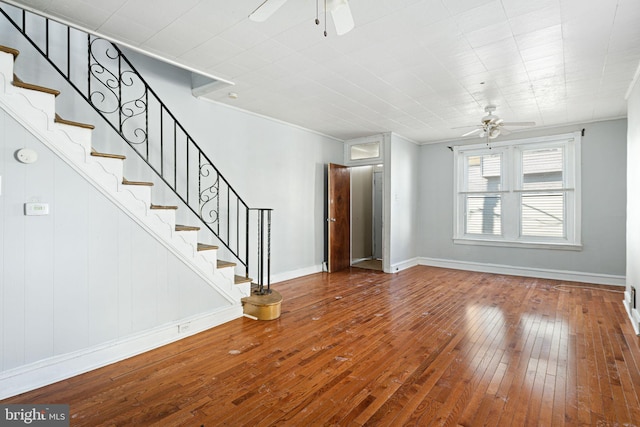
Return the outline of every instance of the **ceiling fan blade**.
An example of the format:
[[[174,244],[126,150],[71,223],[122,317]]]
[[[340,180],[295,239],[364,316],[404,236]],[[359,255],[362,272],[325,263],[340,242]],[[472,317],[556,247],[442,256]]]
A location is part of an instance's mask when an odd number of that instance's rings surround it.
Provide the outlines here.
[[[481,131],[482,129],[480,128],[478,128],[461,135],[461,137],[464,137],[472,135]]]
[[[537,124],[534,122],[505,122],[504,121],[503,126],[534,126]]]
[[[328,7],[332,17],[336,30],[337,35],[341,35],[345,34],[353,29],[355,25],[349,4],[347,0],[334,0]]]
[[[266,0],[261,4],[249,15],[249,19],[256,22],[263,22],[266,20],[282,6],[287,0]]]

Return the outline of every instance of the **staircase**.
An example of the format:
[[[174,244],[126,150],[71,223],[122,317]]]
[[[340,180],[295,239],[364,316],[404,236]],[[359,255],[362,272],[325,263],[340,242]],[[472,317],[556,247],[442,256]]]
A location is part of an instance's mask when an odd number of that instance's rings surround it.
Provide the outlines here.
[[[98,152],[92,148],[93,125],[62,119],[55,111],[55,100],[60,91],[24,82],[15,75],[14,66],[19,53],[16,49],[0,46],[0,106],[4,109],[68,164],[87,179],[92,185],[117,205],[173,253],[194,269],[198,275],[221,293],[229,302],[240,305],[242,298],[251,295],[251,278],[235,274],[236,263],[217,259],[218,246],[199,243],[198,235],[201,227],[176,224],[176,212],[179,207],[154,204],[152,191],[154,186],[152,182],[130,180],[124,177],[125,155]]]

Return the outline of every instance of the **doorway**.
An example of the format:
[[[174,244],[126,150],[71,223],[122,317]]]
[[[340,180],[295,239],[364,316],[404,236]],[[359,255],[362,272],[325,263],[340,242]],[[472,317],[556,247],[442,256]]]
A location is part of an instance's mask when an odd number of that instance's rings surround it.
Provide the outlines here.
[[[383,267],[382,261],[383,253],[382,247],[383,209],[383,173],[381,165],[368,165],[364,166],[351,167],[351,266],[382,271]]]

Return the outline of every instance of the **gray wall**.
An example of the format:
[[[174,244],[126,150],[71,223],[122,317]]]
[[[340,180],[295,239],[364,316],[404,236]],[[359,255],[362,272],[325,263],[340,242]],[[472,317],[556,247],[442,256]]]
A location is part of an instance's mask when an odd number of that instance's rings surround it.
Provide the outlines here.
[[[626,160],[626,120],[615,120],[555,129],[540,130],[514,135],[512,139],[535,136],[565,133],[585,128],[585,135],[582,139],[582,233],[583,251],[574,251],[459,245],[453,244],[453,154],[447,147],[451,142],[422,146],[420,152],[420,204],[419,250],[420,256],[429,258],[553,270],[564,270],[589,273],[625,276]]]

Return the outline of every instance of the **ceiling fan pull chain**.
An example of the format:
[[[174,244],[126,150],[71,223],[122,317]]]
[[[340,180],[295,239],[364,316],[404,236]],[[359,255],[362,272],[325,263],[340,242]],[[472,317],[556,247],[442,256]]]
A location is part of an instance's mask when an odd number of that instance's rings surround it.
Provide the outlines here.
[[[319,20],[319,0],[316,0],[316,15],[315,24],[318,25],[319,25],[320,21]]]
[[[327,0],[324,0],[324,36],[327,37]]]

